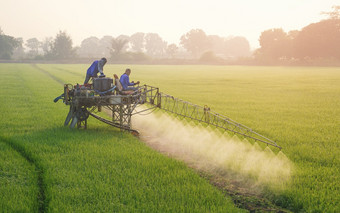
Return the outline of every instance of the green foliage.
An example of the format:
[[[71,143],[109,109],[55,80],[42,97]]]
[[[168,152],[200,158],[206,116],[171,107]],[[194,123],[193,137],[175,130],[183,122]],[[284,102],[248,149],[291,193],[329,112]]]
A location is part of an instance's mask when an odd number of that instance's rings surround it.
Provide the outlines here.
[[[7,35],[6,35],[0,30],[0,59],[10,59],[13,53],[13,50],[20,45],[19,41],[15,38],[11,36]]]
[[[65,32],[59,31],[54,40],[52,48],[52,54],[53,58],[60,59],[66,59],[73,58],[75,55],[75,51],[72,46],[72,42],[73,44],[71,37]]]
[[[29,49],[28,55],[33,58],[37,56],[39,52],[39,47],[40,47],[42,43],[36,38],[31,38],[26,41],[26,45]]]

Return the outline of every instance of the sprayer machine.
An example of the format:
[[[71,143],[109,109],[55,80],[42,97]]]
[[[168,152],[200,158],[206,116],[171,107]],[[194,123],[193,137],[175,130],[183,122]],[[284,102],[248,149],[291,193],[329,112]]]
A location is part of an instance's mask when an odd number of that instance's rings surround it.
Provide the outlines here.
[[[171,113],[178,117],[188,119],[218,128],[229,133],[257,142],[263,143],[281,150],[281,147],[274,141],[256,132],[250,128],[235,121],[227,117],[213,111],[207,106],[202,107],[160,92],[158,88],[148,85],[138,86],[135,91],[124,91],[116,74],[114,78],[102,77],[94,78],[92,84],[78,85],[64,84],[64,93],[54,100],[56,102],[61,98],[64,103],[70,107],[69,112],[65,120],[64,125],[73,128],[87,128],[87,120],[90,115],[95,118],[107,124],[120,129],[123,131],[128,131],[137,136],[139,135],[138,131],[131,128],[131,119],[133,115],[146,111],[158,109]],[[108,119],[98,115],[103,109],[107,112],[111,112],[111,118]],[[139,105],[144,105],[144,109],[138,111]]]

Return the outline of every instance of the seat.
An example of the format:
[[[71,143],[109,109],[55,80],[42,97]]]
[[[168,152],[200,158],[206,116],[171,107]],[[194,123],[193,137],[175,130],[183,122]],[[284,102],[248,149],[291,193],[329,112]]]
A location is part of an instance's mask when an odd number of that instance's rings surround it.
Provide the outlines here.
[[[119,79],[117,75],[115,74],[113,75],[115,80],[116,90],[119,93],[117,94],[124,95],[131,95],[135,93],[136,91],[129,90],[125,91],[124,91]]]

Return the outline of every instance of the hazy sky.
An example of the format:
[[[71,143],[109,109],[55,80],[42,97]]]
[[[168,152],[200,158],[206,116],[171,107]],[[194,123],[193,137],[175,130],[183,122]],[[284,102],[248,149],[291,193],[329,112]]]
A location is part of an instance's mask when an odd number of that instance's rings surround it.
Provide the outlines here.
[[[71,37],[75,45],[79,45],[83,39],[92,36],[100,38],[106,35],[110,35],[114,37],[124,34],[129,36],[137,32],[152,33],[158,33],[166,42],[179,44],[180,37],[192,29],[201,29],[208,35],[218,35],[223,37],[234,36],[245,36],[250,43],[252,49],[259,47],[258,39],[262,31],[273,28],[281,28],[287,32],[291,30],[299,30],[310,23],[317,22],[327,17],[319,13],[323,11],[331,11],[333,5],[340,5],[340,0],[219,0],[111,0],[0,0],[0,26],[4,33],[16,37],[21,37],[25,40],[35,37],[41,40],[46,37],[55,37],[59,30],[66,31]]]

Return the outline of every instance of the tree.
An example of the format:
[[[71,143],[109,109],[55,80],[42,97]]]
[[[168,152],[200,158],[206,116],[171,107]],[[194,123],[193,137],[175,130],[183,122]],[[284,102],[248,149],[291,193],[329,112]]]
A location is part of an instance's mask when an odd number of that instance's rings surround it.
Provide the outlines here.
[[[291,41],[288,35],[281,29],[271,29],[265,31],[261,33],[261,35],[259,39],[260,45],[261,47],[256,51],[256,55],[255,56],[259,59],[265,60],[268,62],[275,62],[280,59],[279,58],[285,57],[290,54],[289,53],[291,50]]]
[[[204,53],[203,53],[199,59],[200,62],[207,63],[221,63],[223,60],[221,58],[217,57],[213,51],[208,51]]]
[[[328,20],[329,19],[340,19],[340,6],[334,6],[332,7],[334,10],[330,12],[323,12],[321,13],[329,16]]]
[[[53,40],[53,38],[51,37],[46,37],[41,43],[41,48],[46,59],[47,58],[51,58],[52,56]]]
[[[0,27],[0,59],[10,59],[13,54],[13,50],[20,45],[20,42],[15,38],[11,36],[5,35],[2,31]]]
[[[128,51],[129,48],[130,50],[130,37],[126,35],[120,35],[117,37],[115,38],[121,40],[125,40],[127,41],[126,45],[124,45],[121,51],[124,52]]]
[[[224,45],[223,46],[224,50],[224,54],[229,57],[237,58],[240,57],[246,57],[250,56],[250,47],[249,43],[247,39],[243,37],[238,36],[236,37],[231,37],[231,38],[224,41]]]
[[[99,48],[98,46],[99,55],[96,57],[100,56],[101,57],[110,57],[111,55],[112,39],[114,38],[111,36],[106,36],[102,37],[99,41]]]
[[[16,39],[18,43],[18,44],[14,50],[13,49],[13,53],[12,57],[15,59],[24,59],[25,57],[25,51],[23,45],[23,38],[16,38]]]
[[[301,61],[306,62],[317,61],[322,63],[327,62],[333,62],[340,61],[340,11],[339,13],[340,7],[335,7],[335,11],[330,13],[329,14],[329,19],[323,20],[319,22],[310,24],[299,31],[295,30],[291,31],[287,34],[281,29],[273,29],[262,32],[259,40],[261,46],[255,53],[256,58],[266,62],[274,62],[280,60],[286,60],[292,62]]]
[[[72,42],[73,44],[71,37],[65,32],[59,31],[59,33],[57,34],[55,39],[54,39],[52,51],[53,55],[56,59],[65,59],[72,58],[75,56],[75,52],[72,46]]]
[[[299,36],[300,32],[301,31],[295,30],[291,30],[293,31],[289,31],[287,35],[288,39],[285,49],[286,49],[286,54],[287,58],[296,60],[298,57],[296,47],[297,37]]]
[[[154,57],[163,57],[166,51],[167,45],[167,44],[158,34],[154,33],[147,33],[145,37],[145,47],[147,55]]]
[[[102,54],[102,52],[99,48],[100,44],[100,40],[96,37],[91,37],[84,39],[81,43],[80,47],[78,50],[78,54],[80,57],[91,58],[95,58]]]
[[[26,45],[29,49],[29,53],[28,51],[29,56],[34,57],[38,55],[39,51],[39,47],[41,47],[41,42],[36,38],[31,38],[26,41]]]
[[[210,48],[211,50],[211,43],[210,43],[208,38],[203,30],[199,29],[193,29],[187,33],[180,38],[180,44],[188,51],[192,53],[195,58],[196,58],[204,52],[209,50]]]
[[[145,40],[144,41],[145,34],[141,32],[137,32],[139,33],[136,33],[130,36],[130,40],[132,51],[139,52],[144,52]]]
[[[303,28],[299,34],[296,38],[296,43],[295,41],[297,55],[301,58],[309,57],[312,58],[336,58],[340,61],[340,19],[327,19],[317,23],[313,23]]]
[[[228,39],[219,36],[217,35],[209,35],[208,38],[211,45],[211,51],[212,51],[216,54],[221,54],[225,55],[225,41]]]
[[[172,44],[168,45],[168,46],[166,51],[168,55],[172,58],[174,58],[178,51],[178,48],[176,44]]]
[[[124,39],[118,39],[113,38],[112,40],[111,47],[111,57],[114,58],[122,54],[122,51],[124,47],[128,42],[128,40]]]

